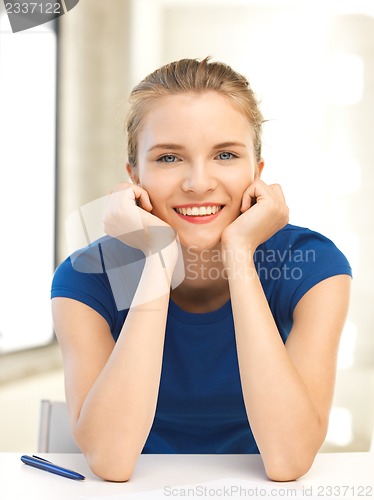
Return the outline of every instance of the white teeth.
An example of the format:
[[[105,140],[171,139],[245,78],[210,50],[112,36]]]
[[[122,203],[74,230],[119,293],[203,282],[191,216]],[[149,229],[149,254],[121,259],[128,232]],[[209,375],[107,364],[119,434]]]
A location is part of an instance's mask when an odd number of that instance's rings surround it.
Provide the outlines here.
[[[194,206],[196,207],[180,208],[176,208],[175,210],[179,213],[183,215],[196,216],[201,216],[214,214],[219,211],[222,207],[220,206],[208,206],[198,207]]]

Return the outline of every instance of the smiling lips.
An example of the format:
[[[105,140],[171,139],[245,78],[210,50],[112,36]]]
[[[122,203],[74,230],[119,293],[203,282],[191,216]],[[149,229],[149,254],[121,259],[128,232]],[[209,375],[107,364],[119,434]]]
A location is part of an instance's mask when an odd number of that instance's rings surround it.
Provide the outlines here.
[[[223,207],[223,205],[213,204],[201,204],[203,205],[183,206],[175,207],[174,209],[179,216],[183,219],[189,222],[196,223],[207,223],[211,221],[216,218]]]

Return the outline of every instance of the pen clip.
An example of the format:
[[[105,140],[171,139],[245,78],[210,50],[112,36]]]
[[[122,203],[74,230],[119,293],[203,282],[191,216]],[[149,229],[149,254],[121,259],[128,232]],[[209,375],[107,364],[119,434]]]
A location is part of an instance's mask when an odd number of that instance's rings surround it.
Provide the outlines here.
[[[41,457],[34,455],[32,455],[32,457],[43,461],[47,463],[53,464],[52,463],[52,462]]]

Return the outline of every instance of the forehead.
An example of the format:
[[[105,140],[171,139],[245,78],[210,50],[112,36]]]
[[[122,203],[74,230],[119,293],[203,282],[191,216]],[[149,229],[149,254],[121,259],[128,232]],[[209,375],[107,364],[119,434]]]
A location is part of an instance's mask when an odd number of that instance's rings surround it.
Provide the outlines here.
[[[206,91],[198,93],[186,93],[160,97],[147,104],[146,110],[141,123],[138,139],[139,143],[147,143],[152,140],[163,141],[170,141],[174,137],[173,141],[182,140],[186,141],[203,137],[207,139],[222,142],[234,136],[238,139],[253,141],[253,128],[248,118],[238,104],[228,97],[214,91]]]

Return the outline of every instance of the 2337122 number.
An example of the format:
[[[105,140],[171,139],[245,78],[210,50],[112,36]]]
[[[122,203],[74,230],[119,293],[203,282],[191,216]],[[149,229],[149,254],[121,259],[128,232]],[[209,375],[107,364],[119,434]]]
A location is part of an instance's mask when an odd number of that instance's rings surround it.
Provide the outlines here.
[[[317,491],[317,497],[324,497],[347,498],[372,498],[374,495],[374,491],[373,486],[318,486]]]
[[[52,3],[52,2],[7,2],[5,6],[7,14],[63,14],[64,12],[62,7],[60,3],[56,2]]]

